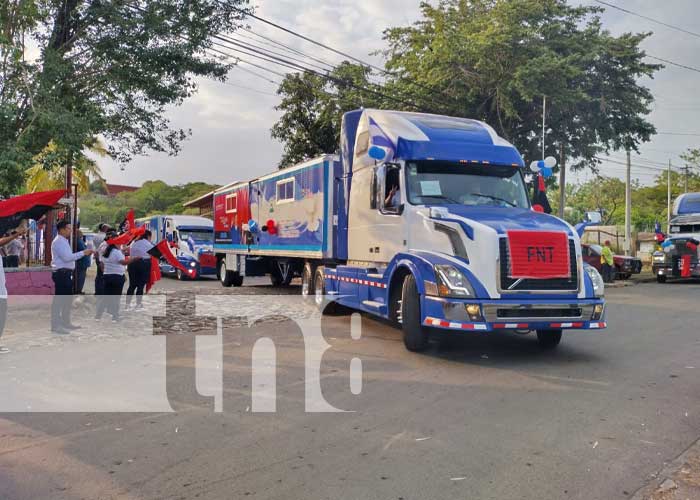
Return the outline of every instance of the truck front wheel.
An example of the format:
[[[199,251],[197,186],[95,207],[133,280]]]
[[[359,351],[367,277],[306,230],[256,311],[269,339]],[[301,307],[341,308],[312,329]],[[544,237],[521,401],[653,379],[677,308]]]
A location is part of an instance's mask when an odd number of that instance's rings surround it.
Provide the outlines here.
[[[410,351],[417,352],[424,351],[428,346],[428,329],[422,325],[421,317],[420,298],[417,287],[415,278],[412,274],[408,274],[404,280],[402,290],[401,315],[401,322],[405,347]]]
[[[561,340],[562,336],[562,329],[553,329],[551,330],[537,330],[537,336],[538,342],[540,346],[546,349],[551,349],[556,348],[559,344]]]
[[[657,275],[656,278],[657,282],[660,283],[666,283],[667,279],[668,278],[664,275]]]

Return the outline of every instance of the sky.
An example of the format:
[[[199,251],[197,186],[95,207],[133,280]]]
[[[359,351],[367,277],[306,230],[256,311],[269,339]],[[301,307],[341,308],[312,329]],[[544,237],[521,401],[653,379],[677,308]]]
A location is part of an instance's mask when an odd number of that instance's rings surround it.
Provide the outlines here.
[[[154,153],[122,165],[110,160],[98,160],[108,183],[138,185],[145,181],[158,179],[174,184],[198,181],[220,184],[253,178],[276,170],[283,146],[270,137],[270,129],[280,116],[274,108],[279,101],[275,84],[253,75],[243,69],[233,68],[226,83],[201,79],[198,93],[182,105],[167,110],[173,127],[192,130],[192,136],[183,143],[181,153],[175,157]],[[616,35],[626,32],[654,31],[653,35],[644,42],[643,47],[648,54],[697,68],[697,72],[668,65],[651,79],[640,82],[650,88],[657,101],[648,118],[660,132],[699,134],[690,136],[660,134],[641,147],[640,155],[633,155],[632,176],[644,184],[651,183],[661,171],[654,170],[670,160],[679,167],[683,164],[678,155],[689,147],[700,147],[700,102],[698,91],[700,80],[700,37],[682,33],[615,9],[607,8],[601,17],[604,27]],[[419,0],[254,0],[256,14],[368,62],[381,66],[381,59],[369,54],[384,47],[382,32],[387,27],[411,24],[420,18]],[[700,34],[700,21],[695,0],[605,0],[617,6]],[[249,25],[256,32],[333,63],[339,62],[344,58],[252,19]],[[620,177],[624,176],[624,166],[606,162],[601,168],[602,174]],[[572,182],[581,182],[591,177],[586,172],[568,176]],[[624,161],[624,151],[610,154],[614,161]],[[569,3],[601,5],[592,0],[577,0]],[[241,64],[242,68],[265,74],[260,70]],[[271,80],[280,80],[278,76],[268,75]]]

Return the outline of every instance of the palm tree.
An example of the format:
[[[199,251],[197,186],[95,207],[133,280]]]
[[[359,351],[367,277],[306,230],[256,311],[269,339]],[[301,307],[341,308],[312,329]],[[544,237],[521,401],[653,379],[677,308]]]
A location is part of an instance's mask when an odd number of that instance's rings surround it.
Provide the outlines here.
[[[33,192],[65,188],[65,153],[51,140],[48,145],[39,153],[33,157],[34,164],[25,172],[27,192]],[[73,180],[78,186],[79,191],[84,193],[89,190],[91,178],[105,183],[100,169],[96,162],[81,153],[79,157],[75,162],[73,169]],[[106,157],[108,153],[106,147],[99,139],[95,138],[93,142],[87,149],[91,152],[101,157]]]

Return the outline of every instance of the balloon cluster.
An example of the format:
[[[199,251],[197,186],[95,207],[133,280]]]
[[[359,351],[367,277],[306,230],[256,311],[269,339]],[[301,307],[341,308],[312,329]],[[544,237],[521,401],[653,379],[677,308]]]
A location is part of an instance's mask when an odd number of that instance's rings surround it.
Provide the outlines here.
[[[666,240],[661,243],[661,247],[663,248],[664,252],[668,253],[672,251],[675,247],[673,241],[669,240]]]
[[[550,156],[543,159],[545,160],[533,161],[530,165],[530,169],[532,172],[541,174],[545,178],[550,178],[553,174],[553,168],[556,166],[557,162],[555,158]]]

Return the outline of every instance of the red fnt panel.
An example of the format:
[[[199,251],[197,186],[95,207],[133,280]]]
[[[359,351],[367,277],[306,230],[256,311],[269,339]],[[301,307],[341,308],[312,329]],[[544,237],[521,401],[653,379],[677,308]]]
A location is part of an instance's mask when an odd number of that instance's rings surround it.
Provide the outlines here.
[[[568,238],[567,234],[562,232],[532,231],[507,231],[511,265],[511,271],[509,277],[517,279],[522,278],[546,279],[557,278],[570,278],[570,262]]]

